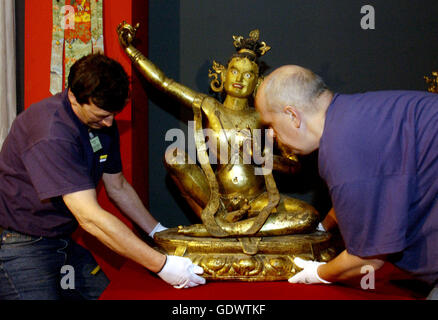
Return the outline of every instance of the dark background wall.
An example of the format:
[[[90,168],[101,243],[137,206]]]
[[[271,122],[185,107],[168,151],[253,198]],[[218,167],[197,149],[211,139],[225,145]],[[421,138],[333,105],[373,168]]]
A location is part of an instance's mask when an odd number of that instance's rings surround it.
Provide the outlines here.
[[[149,0],[149,57],[172,78],[200,92],[209,93],[208,70],[211,66],[213,59],[225,64],[233,52],[232,35],[248,36],[249,31],[256,28],[260,29],[261,37],[272,48],[263,59],[270,67],[267,73],[284,64],[298,64],[311,69],[322,76],[332,91],[346,93],[391,89],[427,90],[423,77],[438,67],[438,0],[408,0],[364,1],[356,0],[275,0],[206,1],[198,0],[171,1]],[[176,103],[161,96],[150,89],[148,93],[151,100],[149,104],[149,169],[150,209],[162,222],[169,226],[194,222],[191,212],[178,195],[162,164],[162,156],[171,142],[165,142],[165,132],[172,128],[185,128],[187,121],[193,119],[190,110],[185,110]],[[324,214],[330,208],[330,202],[323,182],[318,178],[316,162],[317,154],[302,159],[303,171],[296,176],[285,179],[276,176],[280,190],[308,201]],[[372,5],[375,10],[375,30],[362,30],[360,23],[363,16],[360,11],[363,5]]]

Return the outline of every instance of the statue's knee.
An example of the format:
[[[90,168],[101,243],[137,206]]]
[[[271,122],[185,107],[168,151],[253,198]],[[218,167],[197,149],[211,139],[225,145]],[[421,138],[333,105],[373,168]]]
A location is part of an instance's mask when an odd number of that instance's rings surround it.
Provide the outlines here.
[[[303,220],[305,223],[307,225],[312,228],[316,227],[318,225],[319,221],[319,217],[318,213],[312,210],[313,211],[306,212],[303,216]]]
[[[305,225],[313,227],[316,227],[320,220],[318,211],[312,206],[306,203],[302,203],[302,209],[300,212],[300,218]]]

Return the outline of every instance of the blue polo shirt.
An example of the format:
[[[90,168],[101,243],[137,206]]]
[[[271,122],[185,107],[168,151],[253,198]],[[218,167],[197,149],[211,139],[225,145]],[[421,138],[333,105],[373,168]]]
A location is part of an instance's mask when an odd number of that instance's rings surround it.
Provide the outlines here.
[[[438,95],[424,92],[406,91],[383,91],[349,95],[336,94],[328,109],[319,151],[319,169],[321,177],[327,182],[342,235],[349,253],[362,257],[389,254],[394,264],[431,284],[436,283],[438,278]]]
[[[112,127],[90,131],[88,127],[80,121],[73,111],[66,91],[32,105],[15,119],[0,152],[0,227],[35,236],[57,237],[71,234],[77,228],[77,222],[62,200],[62,195],[84,190],[95,188],[104,173],[119,173],[122,169],[119,145],[119,136],[115,120]],[[98,137],[101,149],[93,151],[89,136]]]

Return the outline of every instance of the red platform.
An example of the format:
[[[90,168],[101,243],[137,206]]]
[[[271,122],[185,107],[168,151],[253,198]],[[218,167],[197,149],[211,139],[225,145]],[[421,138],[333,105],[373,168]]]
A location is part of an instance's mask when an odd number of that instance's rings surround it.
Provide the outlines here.
[[[389,263],[376,273],[375,289],[364,290],[360,288],[350,287],[339,285],[319,285],[291,284],[286,281],[272,282],[231,282],[227,281],[219,282],[212,281],[204,285],[187,289],[175,289],[150,272],[134,262],[128,261],[121,269],[101,296],[101,300],[218,300],[408,300],[423,299],[424,297],[417,292],[397,286],[387,279],[399,271]]]

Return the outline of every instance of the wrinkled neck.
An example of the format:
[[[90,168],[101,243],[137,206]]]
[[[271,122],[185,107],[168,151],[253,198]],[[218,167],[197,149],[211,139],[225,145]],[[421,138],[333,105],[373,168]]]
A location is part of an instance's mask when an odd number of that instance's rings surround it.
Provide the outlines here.
[[[313,118],[309,123],[309,129],[314,135],[318,142],[318,148],[319,146],[319,142],[323,134],[324,129],[325,125],[326,116],[328,108],[330,105],[334,95],[331,91],[327,90],[318,98],[317,103],[319,105],[318,109],[320,111],[316,113],[311,117]]]

